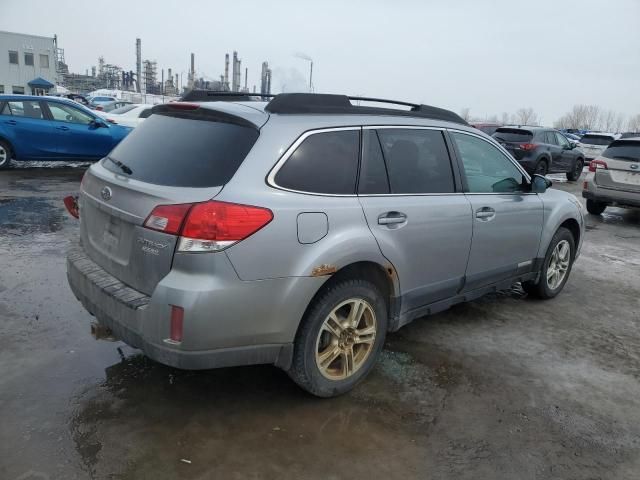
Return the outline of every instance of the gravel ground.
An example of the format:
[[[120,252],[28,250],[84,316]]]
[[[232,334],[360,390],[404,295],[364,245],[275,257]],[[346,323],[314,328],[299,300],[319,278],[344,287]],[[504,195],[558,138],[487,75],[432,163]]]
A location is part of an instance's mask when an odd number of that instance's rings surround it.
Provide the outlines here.
[[[0,372],[0,479],[162,479],[166,478],[283,479],[423,478],[438,479],[638,479],[640,468],[640,212],[610,208],[600,217],[589,216],[584,248],[562,295],[546,303],[527,298],[519,287],[418,320],[389,337],[383,357],[367,380],[351,393],[338,399],[320,400],[304,394],[278,369],[266,366],[187,372],[158,365],[122,343],[95,342],[89,334],[90,317],[78,303],[66,284],[64,254],[78,232],[78,224],[63,211],[61,198],[77,189],[84,167],[49,165],[44,168],[17,168],[0,173]],[[556,187],[578,193],[581,183],[558,182]]]

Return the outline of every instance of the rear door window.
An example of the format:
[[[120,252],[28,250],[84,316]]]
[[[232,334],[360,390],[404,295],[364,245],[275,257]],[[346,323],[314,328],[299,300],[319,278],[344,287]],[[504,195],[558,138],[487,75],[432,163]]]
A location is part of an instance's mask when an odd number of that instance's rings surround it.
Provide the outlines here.
[[[35,101],[7,101],[2,110],[1,114],[37,119],[44,119],[44,115],[39,102]]]
[[[360,130],[343,130],[336,131],[315,133],[307,137],[288,158],[275,176],[275,182],[278,186],[289,189],[304,192],[327,194],[355,194],[359,154]],[[153,116],[147,121],[153,121]]]
[[[377,132],[374,130],[363,130],[363,144],[362,161],[359,178],[358,191],[359,194],[389,194],[390,190],[385,162],[382,151]]]
[[[166,186],[189,187],[206,187],[221,186],[227,183],[235,173],[257,140],[259,133],[257,129],[226,122],[201,119],[181,118],[160,114],[155,114],[130,133],[108,156],[114,160],[122,163],[131,170],[129,177],[144,182]],[[104,159],[103,167],[121,175],[124,171],[111,161]]]
[[[401,129],[392,128],[377,130],[383,152],[390,183],[391,193],[400,194],[439,193],[451,193],[455,191],[454,180],[451,163],[442,132],[438,130],[420,129]]]
[[[545,143],[552,145],[557,145],[559,144],[557,139],[555,133],[550,131],[546,131],[545,133],[545,137],[546,139]]]
[[[619,140],[614,142],[603,152],[602,156],[606,158],[620,160],[624,160],[632,162],[640,162],[640,141],[621,141]]]
[[[500,128],[492,135],[495,139],[502,142],[515,143],[529,143],[533,137],[533,133],[531,131],[527,130],[512,128]]]

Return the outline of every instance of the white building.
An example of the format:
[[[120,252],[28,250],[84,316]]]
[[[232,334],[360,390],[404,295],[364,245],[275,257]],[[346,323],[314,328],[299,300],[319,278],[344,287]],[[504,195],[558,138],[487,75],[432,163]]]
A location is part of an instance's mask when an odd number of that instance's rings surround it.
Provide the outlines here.
[[[57,83],[55,48],[55,42],[53,37],[47,37],[0,31],[0,94],[44,94]]]

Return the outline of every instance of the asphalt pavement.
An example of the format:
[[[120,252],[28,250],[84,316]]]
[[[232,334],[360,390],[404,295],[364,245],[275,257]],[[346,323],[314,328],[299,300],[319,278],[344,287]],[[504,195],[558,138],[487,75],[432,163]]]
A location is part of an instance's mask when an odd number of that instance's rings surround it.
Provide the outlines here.
[[[66,283],[65,252],[78,236],[78,223],[65,212],[61,198],[77,191],[85,167],[17,168],[0,172],[0,479],[362,479],[640,479],[640,212],[610,208],[601,217],[588,216],[588,230],[581,255],[562,294],[547,302],[528,299],[519,287],[418,320],[388,337],[386,348],[373,373],[355,391],[337,399],[320,400],[303,393],[276,367],[262,366],[188,372],[159,365],[124,344],[93,340],[89,326],[92,318],[74,298]],[[557,182],[556,187],[579,194],[581,183]]]

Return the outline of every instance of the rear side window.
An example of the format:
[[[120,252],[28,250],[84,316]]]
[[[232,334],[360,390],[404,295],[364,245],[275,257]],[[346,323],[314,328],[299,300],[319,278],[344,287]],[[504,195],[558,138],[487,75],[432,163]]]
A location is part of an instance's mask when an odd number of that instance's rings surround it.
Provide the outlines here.
[[[533,137],[533,133],[531,131],[527,130],[511,128],[499,128],[492,136],[499,141],[505,142],[522,143],[529,143]]]
[[[612,137],[604,135],[596,135],[586,134],[581,138],[580,143],[592,145],[606,146],[610,144],[614,140]]]
[[[278,186],[288,189],[312,193],[331,194],[354,194],[355,190],[358,166],[360,134],[358,130],[345,130],[343,131],[323,132],[310,135],[299,145],[276,174],[275,181]]]
[[[379,129],[378,133],[384,156],[389,177],[391,193],[403,194],[422,193],[454,193],[454,180],[448,152],[442,133],[438,130],[418,129]]]
[[[181,118],[158,114],[152,116],[135,129],[110,153],[109,157],[124,164],[131,169],[130,178],[158,185],[184,187],[206,187],[221,186],[227,183],[235,173],[255,143],[259,135],[258,130],[250,127],[217,121]],[[105,159],[102,166],[116,173],[123,174],[122,170],[112,162]]]
[[[619,140],[614,142],[603,152],[602,156],[606,158],[620,160],[627,160],[633,162],[640,162],[640,141],[621,141]]]

